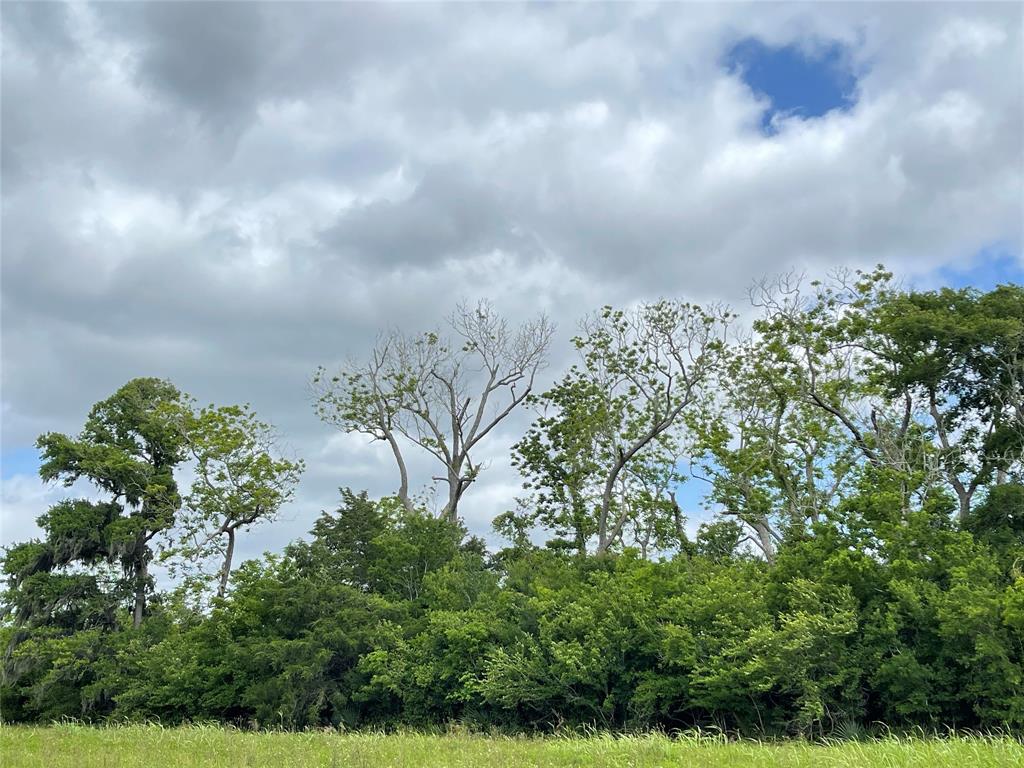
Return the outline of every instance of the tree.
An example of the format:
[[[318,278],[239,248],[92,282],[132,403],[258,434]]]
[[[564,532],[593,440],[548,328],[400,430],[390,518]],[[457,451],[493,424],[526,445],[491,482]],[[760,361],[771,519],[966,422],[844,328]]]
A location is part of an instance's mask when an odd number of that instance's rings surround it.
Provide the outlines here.
[[[457,721],[484,727],[714,728],[743,735],[854,735],[876,727],[1010,729],[1024,725],[1024,485],[1021,371],[1024,294],[1018,289],[903,291],[881,270],[835,276],[807,291],[788,279],[760,286],[761,314],[749,337],[723,338],[732,316],[670,301],[588,317],[575,341],[581,359],[552,386],[528,399],[537,416],[512,453],[528,490],[494,525],[512,546],[492,554],[457,521],[413,506],[409,495],[376,499],[343,489],[339,505],[316,520],[310,536],[233,569],[237,532],[272,519],[293,493],[303,463],[284,458],[273,432],[248,407],[200,408],[164,381],[137,379],[94,408],[79,436],[43,435],[43,477],[93,486],[86,498],[65,498],[39,515],[40,538],[8,547],[3,558],[0,706],[7,720],[104,719],[216,720],[259,727],[392,726]],[[459,351],[438,337],[396,339],[379,392],[333,383],[349,404],[391,430],[400,455],[410,444],[445,455],[421,415],[427,405],[450,457],[509,407],[530,379],[491,390],[490,370],[472,345]],[[189,589],[157,590],[149,562],[162,535],[222,596],[197,606]],[[687,464],[691,474],[710,481],[706,502],[719,513],[688,541],[674,493]],[[464,411],[452,406],[445,380],[467,393]],[[471,483],[479,451],[457,473]],[[195,477],[179,492],[174,475]]]
[[[184,443],[195,462],[196,479],[185,499],[177,545],[170,552],[192,565],[200,565],[211,557],[219,558],[217,596],[224,597],[229,581],[237,535],[257,524],[273,520],[282,506],[291,499],[304,467],[302,460],[293,461],[276,456],[274,429],[258,419],[249,406],[205,407],[196,411],[190,404],[183,404],[179,411],[180,426]]]
[[[720,519],[707,523],[702,523],[698,530],[694,548],[696,554],[717,563],[735,556],[737,549],[745,538],[744,528],[739,521],[732,519]]]
[[[582,323],[582,333],[572,340],[583,358],[557,386],[535,399],[543,411],[522,442],[515,447],[516,461],[530,489],[539,489],[540,513],[557,527],[571,527],[575,531],[577,547],[594,531],[599,554],[621,539],[627,522],[643,520],[642,529],[651,521],[643,512],[669,511],[681,532],[681,517],[668,489],[679,479],[674,469],[680,453],[674,432],[682,424],[682,415],[706,397],[723,355],[725,330],[731,316],[719,307],[707,311],[690,304],[663,300],[628,312],[607,307]],[[596,505],[596,517],[590,525],[584,521],[583,511]]]
[[[132,380],[92,408],[78,437],[57,433],[42,434],[37,443],[42,457],[41,478],[70,485],[85,479],[106,498],[73,498],[59,501],[36,519],[44,538],[9,546],[2,561],[8,587],[3,596],[2,615],[14,619],[7,638],[3,672],[4,689],[20,686],[31,694],[14,700],[14,707],[27,707],[43,717],[80,716],[114,706],[102,677],[122,642],[116,637],[128,614],[135,629],[140,629],[154,585],[149,573],[153,538],[173,525],[180,501],[172,470],[184,458],[180,435],[166,415],[181,400],[178,390],[163,380],[149,378]]]
[[[365,492],[357,494],[348,489],[341,489],[341,505],[333,512],[324,512],[313,525],[311,542],[296,542],[287,549],[288,555],[303,567],[315,570],[323,577],[364,592],[373,592],[395,599],[414,601],[420,599],[425,576],[452,560],[461,550],[482,550],[482,544],[477,538],[466,539],[466,529],[459,523],[433,516],[420,509],[409,510],[393,496],[376,501],[369,499]]]
[[[936,450],[946,480],[958,498],[958,520],[965,522],[978,491],[994,479],[1004,482],[1009,474],[1020,473],[1024,442],[1024,287],[1003,285],[986,294],[974,289],[943,288],[937,291],[900,293],[886,296],[870,313],[877,333],[888,341],[879,351],[880,361],[871,368],[871,375],[891,397],[915,398],[924,408],[937,441]]]
[[[47,534],[44,551],[29,570],[49,571],[79,564],[89,566],[102,560],[121,563],[125,578],[132,582],[134,627],[140,626],[145,612],[147,594],[152,586],[148,568],[153,556],[150,541],[174,524],[181,500],[173,472],[184,456],[183,438],[168,413],[182,399],[178,390],[168,382],[150,377],[130,381],[112,396],[93,407],[78,438],[58,433],[43,434],[37,442],[42,460],[40,475],[45,481],[61,480],[66,487],[83,478],[111,497],[105,503],[82,500],[58,503],[40,522]]]
[[[857,456],[837,420],[804,398],[774,354],[770,345],[756,338],[732,346],[714,399],[704,408],[689,415],[691,472],[712,485],[707,501],[721,506],[720,513],[738,519],[754,535],[742,537],[753,543],[770,564],[786,532],[804,532],[809,524],[818,523],[834,507],[856,463]]]
[[[959,498],[959,519],[964,520],[974,494],[991,476],[996,465],[986,456],[984,435],[998,433],[991,413],[972,410],[973,426],[964,420],[963,409],[980,395],[977,376],[962,376],[964,354],[950,339],[950,329],[968,327],[970,316],[964,305],[950,305],[951,296],[909,294],[899,289],[881,266],[872,272],[841,272],[824,282],[812,282],[809,295],[800,279],[789,276],[758,286],[752,299],[764,314],[753,324],[764,349],[795,398],[817,410],[845,432],[862,459],[877,469],[901,478],[904,515],[939,485],[947,483]],[[946,307],[940,313],[915,311],[916,303],[935,304]],[[971,344],[983,343],[976,336]],[[1007,379],[992,371],[993,377]]]
[[[451,339],[433,331],[412,337],[394,331],[380,338],[366,362],[349,362],[332,376],[321,366],[312,378],[317,416],[347,432],[357,432],[388,443],[399,471],[398,495],[407,509],[413,509],[407,464],[403,452],[403,443],[410,443],[429,454],[441,465],[442,475],[432,478],[447,485],[447,500],[440,515],[456,522],[459,502],[482,468],[471,456],[480,442],[530,394],[537,374],[545,365],[553,328],[543,315],[514,328],[485,301],[473,307],[462,305],[448,318]]]
[[[293,544],[296,560],[328,571],[323,575],[331,580],[367,592],[372,591],[375,585],[372,576],[378,556],[377,539],[387,532],[392,516],[393,504],[371,500],[365,492],[357,494],[346,488],[341,488],[341,503],[333,513],[323,513],[315,522],[311,532],[313,539],[310,544]]]
[[[973,509],[965,521],[965,528],[978,539],[985,542],[996,552],[1012,562],[1024,554],[1024,485],[1016,483],[1003,483],[991,487],[984,501]]]
[[[512,449],[512,464],[525,476],[524,487],[532,496],[524,502],[527,517],[553,531],[580,555],[586,554],[588,540],[597,532],[594,511],[600,499],[598,490],[602,471],[601,436],[600,426],[610,421],[611,415],[605,412],[608,405],[605,394],[598,385],[571,374],[540,396],[531,396],[531,404],[540,407],[540,412],[526,434]]]

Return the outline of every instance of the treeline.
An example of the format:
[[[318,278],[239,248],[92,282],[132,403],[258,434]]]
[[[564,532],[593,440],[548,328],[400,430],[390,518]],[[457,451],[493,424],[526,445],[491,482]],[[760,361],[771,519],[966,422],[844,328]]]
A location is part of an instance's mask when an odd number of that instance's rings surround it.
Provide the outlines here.
[[[379,500],[344,489],[337,509],[322,514],[306,539],[236,567],[235,541],[254,525],[267,524],[291,499],[303,468],[248,407],[200,407],[166,381],[138,378],[92,409],[80,434],[40,436],[43,479],[92,485],[92,496],[61,501],[37,518],[44,537],[8,548],[4,556],[3,719],[157,719],[165,723],[214,720],[253,727],[425,725],[459,721],[483,728],[544,729],[587,724],[607,728],[712,726],[744,734],[851,734],[874,727],[1021,728],[1024,709],[1024,289],[1012,284],[991,290],[904,291],[882,268],[807,284],[789,277],[754,287],[748,328],[727,310],[670,301],[596,312],[579,325],[576,364],[546,390],[536,389],[554,330],[544,317],[513,327],[486,304],[457,309],[444,331],[382,335],[367,358],[313,374],[314,408],[326,422],[386,443],[395,459],[396,494]],[[507,546],[492,552],[463,528],[458,506],[483,471],[479,446],[518,408],[532,415],[532,424],[510,450],[524,488],[493,521]],[[702,484],[711,518],[691,536],[674,492],[683,481]],[[434,486],[412,475],[427,457]],[[167,568],[173,585],[158,590],[156,568]],[[424,487],[439,489],[442,501],[431,510]]]

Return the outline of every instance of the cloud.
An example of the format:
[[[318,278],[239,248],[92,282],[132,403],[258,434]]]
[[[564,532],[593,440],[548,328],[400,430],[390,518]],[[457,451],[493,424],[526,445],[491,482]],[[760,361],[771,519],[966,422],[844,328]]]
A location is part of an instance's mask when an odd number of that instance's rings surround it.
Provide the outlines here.
[[[749,282],[769,272],[885,262],[912,278],[953,269],[994,244],[1020,264],[1024,166],[1020,15],[1011,4],[664,5],[410,5],[230,3],[48,4],[10,2],[3,4],[2,400],[4,453],[28,446],[44,430],[77,431],[88,408],[134,375],[164,375],[205,402],[251,402],[311,464],[296,503],[279,526],[252,538],[246,555],[300,535],[344,484],[386,493],[396,482],[388,457],[315,421],[305,387],[313,367],[364,351],[382,327],[432,327],[462,298],[489,297],[514,319],[545,309],[561,327],[551,376],[571,354],[567,343],[578,317],[597,306],[668,295],[739,303]],[[856,103],[820,114],[795,108],[775,117],[771,137],[760,132],[767,99],[728,66],[726,53],[744,39],[775,50],[840,51],[856,79]],[[466,499],[467,520],[480,533],[518,483],[506,459],[524,415],[486,445],[490,467]],[[21,517],[50,498],[27,493],[24,478],[17,487]]]
[[[457,168],[430,168],[408,198],[396,201],[380,199],[348,208],[331,228],[322,235],[320,243],[325,251],[340,258],[381,269],[409,264],[429,267],[448,259],[463,259],[484,256],[496,250],[513,251],[520,254],[530,254],[529,236],[516,227],[514,203],[504,200],[500,187],[485,180],[475,179]]]

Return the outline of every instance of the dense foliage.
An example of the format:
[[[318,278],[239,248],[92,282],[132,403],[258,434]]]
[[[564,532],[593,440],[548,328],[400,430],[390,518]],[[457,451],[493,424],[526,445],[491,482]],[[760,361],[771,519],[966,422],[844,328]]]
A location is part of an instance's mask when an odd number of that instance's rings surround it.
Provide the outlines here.
[[[322,514],[306,539],[231,570],[235,534],[272,516],[289,498],[303,466],[278,456],[268,428],[246,408],[197,409],[168,382],[136,380],[93,409],[80,436],[43,435],[43,478],[90,481],[103,498],[64,500],[38,518],[45,538],[10,547],[5,555],[3,716],[12,722],[72,717],[206,721],[286,727],[464,723],[513,729],[588,724],[611,728],[712,726],[750,734],[850,734],[882,722],[892,727],[1022,728],[1024,718],[1024,289],[1009,284],[992,290],[903,291],[881,270],[804,286],[784,278],[752,292],[759,314],[749,334],[729,334],[730,313],[664,301],[629,312],[606,309],[584,322],[575,343],[581,361],[546,391],[513,398],[536,411],[534,423],[512,449],[525,489],[494,522],[509,546],[491,552],[452,515],[467,465],[448,462],[452,500],[436,515],[414,503],[402,460],[399,496],[375,499],[344,489],[337,509]],[[427,411],[430,389],[398,361],[388,373],[393,386],[348,389],[343,428],[395,442],[409,426],[390,430],[400,409]],[[705,483],[711,519],[690,536],[673,491],[686,478]],[[420,431],[418,446],[450,458],[474,430],[472,418],[446,434],[435,404],[436,440]],[[149,567],[158,558],[179,578],[159,590]],[[179,491],[175,470],[198,466],[191,492]],[[474,406],[488,424],[486,396]]]

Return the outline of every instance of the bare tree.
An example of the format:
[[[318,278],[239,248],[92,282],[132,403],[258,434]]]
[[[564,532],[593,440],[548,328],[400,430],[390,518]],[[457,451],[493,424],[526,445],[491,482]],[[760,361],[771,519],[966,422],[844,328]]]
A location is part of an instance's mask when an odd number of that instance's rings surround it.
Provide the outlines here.
[[[332,376],[321,366],[312,378],[317,416],[347,432],[357,432],[388,443],[399,471],[398,496],[407,508],[412,507],[408,466],[402,450],[410,444],[432,456],[441,465],[441,473],[431,479],[447,485],[447,500],[440,514],[453,521],[458,520],[458,505],[468,487],[476,480],[482,467],[471,456],[482,440],[530,394],[539,371],[546,365],[553,327],[543,314],[514,328],[484,300],[473,306],[462,304],[447,318],[448,337],[434,331],[412,336],[393,331],[381,336],[366,361],[350,361]]]

